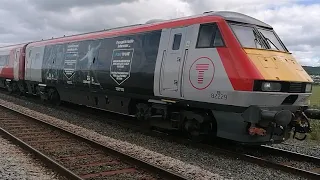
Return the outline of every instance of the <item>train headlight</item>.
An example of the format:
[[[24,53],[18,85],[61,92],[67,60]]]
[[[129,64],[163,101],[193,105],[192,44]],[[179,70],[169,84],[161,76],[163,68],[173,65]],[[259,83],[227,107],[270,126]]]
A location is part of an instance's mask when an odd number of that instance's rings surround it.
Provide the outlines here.
[[[310,93],[312,90],[312,84],[306,84],[305,92],[308,93]]]
[[[262,85],[261,89],[263,90],[261,91],[280,91],[281,89],[281,84],[277,82],[263,82]]]

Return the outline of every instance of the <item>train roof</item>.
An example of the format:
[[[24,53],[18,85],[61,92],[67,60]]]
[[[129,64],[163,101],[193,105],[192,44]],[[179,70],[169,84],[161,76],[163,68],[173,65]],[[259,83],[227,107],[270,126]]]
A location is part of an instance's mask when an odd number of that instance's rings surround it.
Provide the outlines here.
[[[195,15],[179,18],[167,20],[156,19],[147,21],[145,24],[137,24],[126,26],[111,28],[98,31],[79,34],[54,38],[44,40],[34,41],[28,45],[34,46],[46,44],[52,44],[83,40],[92,39],[97,39],[105,37],[123,34],[127,34],[136,33],[174,27],[179,26],[188,25],[198,23],[205,23],[214,20],[224,19],[224,20],[237,22],[251,24],[273,29],[271,26],[259,20],[247,15],[241,13],[229,11],[210,11],[202,14]]]
[[[5,51],[17,48],[21,48],[28,44],[29,43],[22,43],[18,44],[14,44],[5,46],[0,46],[0,51]]]
[[[208,11],[210,12],[206,12],[203,14],[211,15],[220,16],[227,20],[232,21],[244,23],[249,24],[253,24],[259,26],[265,27],[267,28],[271,28],[272,30],[272,26],[264,22],[252,17],[241,13],[229,11]]]

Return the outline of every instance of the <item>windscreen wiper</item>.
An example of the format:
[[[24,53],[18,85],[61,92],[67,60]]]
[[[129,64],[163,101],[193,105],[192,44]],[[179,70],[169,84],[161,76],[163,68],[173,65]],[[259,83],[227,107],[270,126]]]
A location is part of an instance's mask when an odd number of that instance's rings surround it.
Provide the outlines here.
[[[271,48],[268,42],[264,39],[263,38],[260,33],[259,31],[254,28],[252,31],[253,31],[254,36],[258,41],[261,47],[263,47],[267,49],[271,49]]]
[[[257,32],[256,33],[254,29],[252,29],[253,34],[255,39],[254,40],[254,44],[256,47],[257,48],[258,48],[257,43],[259,43],[259,44],[262,48],[262,44],[258,35]]]
[[[272,43],[277,50],[281,50],[268,38],[266,38],[266,40]]]
[[[259,31],[260,35],[261,33],[262,38],[264,38],[268,43],[268,41],[278,50],[280,50],[270,39],[265,37],[266,36],[262,35],[264,34]],[[271,48],[271,47],[270,46],[270,48]]]

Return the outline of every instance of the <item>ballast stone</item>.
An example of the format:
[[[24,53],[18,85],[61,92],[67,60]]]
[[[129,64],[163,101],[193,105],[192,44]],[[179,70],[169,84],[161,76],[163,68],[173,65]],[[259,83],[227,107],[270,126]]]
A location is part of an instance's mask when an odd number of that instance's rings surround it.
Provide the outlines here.
[[[12,103],[4,100],[0,99],[0,104],[4,104],[9,107],[13,108],[18,111],[24,113],[28,115],[56,125],[61,128],[65,129],[74,133],[95,141],[104,145],[110,147],[119,151],[126,154],[129,154],[135,157],[169,170],[170,170],[188,178],[188,179],[203,180],[217,180],[228,179],[219,175],[203,169],[197,166],[189,164],[173,158],[164,155],[133,144],[105,136],[91,130],[86,129],[69,123],[54,117],[43,114],[21,106]]]
[[[36,163],[32,158],[27,155],[18,147],[12,144],[7,140],[1,137],[0,138],[0,179],[9,180],[14,179],[14,180],[18,179],[27,180],[34,180],[38,179],[45,180],[59,180],[59,178],[56,178],[57,175],[53,172],[47,169]]]

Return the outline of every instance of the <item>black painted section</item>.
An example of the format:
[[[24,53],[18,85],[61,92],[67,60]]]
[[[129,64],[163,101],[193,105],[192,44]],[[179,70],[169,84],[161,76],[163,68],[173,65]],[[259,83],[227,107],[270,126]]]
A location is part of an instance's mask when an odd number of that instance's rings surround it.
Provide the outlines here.
[[[283,102],[282,101],[281,105],[291,105],[295,103],[298,98],[298,95],[289,95],[289,96],[285,98]]]
[[[2,88],[6,88],[6,84],[5,83],[6,79],[4,78],[0,78],[0,87]]]
[[[126,97],[132,99],[132,95],[137,96],[154,96],[153,91],[153,82],[155,66],[160,42],[161,30],[155,31],[131,35],[95,40],[87,40],[79,42],[49,45],[45,47],[42,71],[43,83],[57,88],[60,94],[62,100],[103,108],[105,108],[106,104],[101,104],[105,99],[104,95],[113,92],[121,92],[119,96],[131,95]],[[127,104],[128,99],[122,101]],[[88,100],[87,96],[91,97]],[[95,102],[98,98],[98,103]]]

